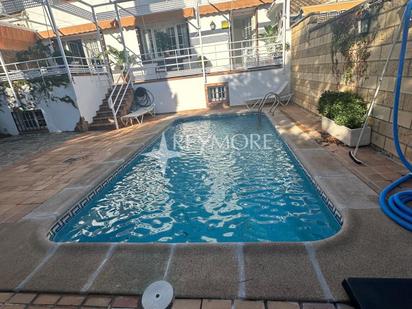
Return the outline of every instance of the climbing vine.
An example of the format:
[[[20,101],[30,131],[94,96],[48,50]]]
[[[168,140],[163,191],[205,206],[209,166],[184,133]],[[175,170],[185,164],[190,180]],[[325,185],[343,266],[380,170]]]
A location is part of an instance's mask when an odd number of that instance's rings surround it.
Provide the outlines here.
[[[371,22],[379,13],[383,6],[384,1],[379,0],[371,4],[367,2],[361,9],[354,14],[344,14],[337,19],[331,24],[332,36],[331,52],[332,62],[332,71],[339,85],[342,80],[347,84],[355,81],[358,86],[368,70],[368,60],[371,54],[369,46],[376,36],[376,32],[371,33],[370,28]],[[339,53],[343,58],[343,63],[339,67]],[[366,31],[360,31],[359,27],[366,29]]]
[[[9,86],[4,83],[0,85],[0,95],[6,96],[10,108],[19,108],[25,110],[34,108],[43,102],[62,102],[70,104],[74,107],[77,108],[73,99],[68,95],[60,97],[54,94],[54,89],[60,87],[67,87],[69,84],[69,79],[66,75],[47,77],[41,77],[33,79],[13,81],[13,87],[20,102],[20,106],[17,106],[17,103],[15,99],[8,90]]]
[[[77,108],[73,99],[68,95],[60,97],[55,94],[55,89],[62,87],[66,88],[70,83],[68,76],[64,75],[59,76],[45,77],[40,77],[28,80],[18,80],[12,82],[14,90],[19,100],[19,104],[18,105],[14,96],[13,96],[8,83],[4,82],[0,82],[0,100],[5,99],[9,107],[13,109],[18,108],[24,110],[34,108],[43,102],[62,102],[70,104],[74,107]],[[45,45],[42,41],[39,40],[27,50],[16,53],[16,59],[19,61],[26,61],[36,59],[46,59],[53,56],[59,56],[54,54],[52,54],[49,45]],[[67,50],[65,54],[70,54]]]

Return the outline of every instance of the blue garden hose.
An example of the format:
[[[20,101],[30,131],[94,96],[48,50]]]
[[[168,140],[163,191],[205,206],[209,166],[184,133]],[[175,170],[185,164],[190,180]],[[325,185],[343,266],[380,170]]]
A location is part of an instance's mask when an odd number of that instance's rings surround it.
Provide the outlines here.
[[[412,232],[412,208],[407,204],[412,202],[412,190],[408,190],[391,194],[394,189],[412,178],[412,164],[407,159],[402,151],[399,140],[398,119],[398,114],[401,92],[402,79],[404,68],[404,63],[408,40],[409,27],[411,20],[412,4],[412,0],[409,0],[406,7],[402,23],[403,30],[401,47],[395,92],[393,119],[393,134],[395,147],[402,164],[411,172],[397,180],[384,189],[380,194],[379,199],[380,205],[384,213],[394,221],[406,229]]]

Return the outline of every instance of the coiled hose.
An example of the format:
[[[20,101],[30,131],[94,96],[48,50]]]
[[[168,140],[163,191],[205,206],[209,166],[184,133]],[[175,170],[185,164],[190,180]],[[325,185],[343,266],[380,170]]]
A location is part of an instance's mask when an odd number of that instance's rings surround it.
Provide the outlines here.
[[[399,140],[398,117],[398,112],[401,93],[402,79],[404,68],[404,62],[407,48],[409,27],[411,20],[412,0],[409,0],[405,9],[404,18],[402,22],[403,26],[402,39],[401,47],[395,92],[393,116],[393,130],[394,142],[397,153],[402,163],[411,172],[397,180],[384,189],[380,194],[379,199],[380,205],[384,213],[394,221],[406,229],[412,232],[412,208],[407,204],[412,202],[412,190],[407,190],[391,194],[392,191],[404,183],[412,179],[412,164],[407,159],[402,151]]]
[[[153,95],[150,91],[145,88],[141,87],[139,87],[135,89],[134,94],[134,102],[137,107],[148,107],[152,105],[154,100],[154,96]]]

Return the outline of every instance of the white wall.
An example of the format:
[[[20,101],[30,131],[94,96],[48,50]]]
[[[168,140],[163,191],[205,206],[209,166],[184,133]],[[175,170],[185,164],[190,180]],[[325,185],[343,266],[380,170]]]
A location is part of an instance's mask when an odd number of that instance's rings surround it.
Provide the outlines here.
[[[81,115],[90,124],[98,109],[110,88],[109,79],[107,75],[94,76],[74,76],[74,84],[70,84],[66,86],[55,87],[50,95],[55,98],[53,100],[37,97],[35,109],[41,109],[45,118],[49,132],[53,132],[74,131]],[[0,102],[2,111],[0,111],[0,133],[16,135],[18,131],[15,125],[10,111],[6,105],[6,97],[1,97]],[[30,92],[28,90],[21,94],[22,100],[29,103],[32,99]],[[74,102],[74,104],[62,101],[58,98],[69,96]]]
[[[205,91],[202,77],[191,77],[193,78],[176,79],[165,81],[153,82],[135,85],[135,88],[139,86],[148,89],[154,96],[156,107],[156,113],[167,113],[188,110],[206,108]]]
[[[260,98],[270,91],[277,91],[282,84],[286,81],[289,81],[289,74],[282,68],[278,69],[274,69],[255,71],[245,72],[233,74],[210,76],[206,79],[208,83],[228,82],[229,87],[230,106],[244,105],[247,100]]]
[[[90,123],[95,115],[107,93],[110,87],[109,79],[107,75],[94,75],[90,76],[74,76],[74,87],[77,99],[77,105],[79,109],[81,115],[84,119]]]
[[[18,130],[16,126],[10,111],[8,107],[5,103],[6,98],[2,95],[0,98],[0,133],[4,134],[17,135],[19,134]]]
[[[80,119],[80,112],[78,108],[74,106],[70,103],[58,101],[47,101],[45,100],[39,103],[37,108],[42,110],[47,124],[48,130],[52,132],[74,131],[76,126]],[[76,102],[76,96],[73,88],[70,84],[66,87],[62,86],[54,88],[53,93],[54,96],[59,97],[69,96]]]
[[[128,29],[123,31],[126,45],[130,54],[135,54],[133,55],[139,56],[140,54],[139,45],[137,35],[137,33],[135,29]],[[120,31],[119,29],[115,29],[111,30],[105,31],[103,33],[105,41],[107,46],[111,46],[121,51],[123,50],[123,46],[121,42]]]
[[[123,47],[120,40],[120,35],[119,31],[113,30],[106,30],[108,31],[104,31],[103,35],[107,46],[111,46],[119,50],[123,50]]]
[[[146,88],[153,93],[155,99],[156,109],[156,113],[166,113],[186,110],[207,108],[206,101],[203,77],[189,77],[178,79],[170,79],[166,81],[152,82],[135,85],[135,88],[139,86]],[[263,97],[268,91],[277,91],[284,82],[289,80],[288,74],[282,69],[265,70],[212,76],[207,76],[207,83],[228,82],[229,86],[230,106],[244,105],[247,100]]]
[[[139,56],[140,54],[140,52],[138,38],[136,29],[128,29],[123,32],[124,34],[126,45],[129,51],[129,53]]]
[[[41,109],[47,124],[48,129],[51,132],[74,131],[75,128],[80,119],[80,114],[79,109],[75,106],[76,98],[75,92],[71,84],[64,86],[54,87],[50,93],[50,97],[48,96],[36,94],[31,94],[29,86],[23,86],[19,92],[20,98],[25,105],[33,109]],[[13,127],[10,123],[10,118],[7,114],[3,114],[3,119],[8,120],[8,127],[13,131]],[[59,99],[66,96],[70,97],[74,102],[73,104],[69,102],[65,102]],[[11,104],[15,104],[14,99],[12,99]]]
[[[230,39],[229,29],[222,29],[222,22],[227,20],[229,14],[219,14],[221,15],[202,16],[200,19],[200,23],[202,31],[203,51],[206,58],[211,61],[212,66],[215,67],[229,66],[229,37]],[[200,57],[201,51],[200,42],[197,29],[192,25],[197,25],[196,19],[191,19],[188,25],[190,41],[191,47],[192,45],[196,52]],[[213,21],[216,26],[216,30],[212,31],[210,25]],[[222,59],[214,61],[211,59],[217,59],[222,57]],[[216,44],[221,44],[217,46]]]

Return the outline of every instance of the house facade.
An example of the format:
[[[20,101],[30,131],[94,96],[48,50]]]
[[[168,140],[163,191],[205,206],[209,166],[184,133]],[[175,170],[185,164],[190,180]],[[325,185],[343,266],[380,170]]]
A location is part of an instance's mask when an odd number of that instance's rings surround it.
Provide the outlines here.
[[[119,51],[123,50],[123,40],[131,59],[138,65],[144,65],[145,74],[148,79],[156,78],[156,67],[153,62],[159,63],[159,59],[178,56],[178,64],[184,60],[184,55],[196,55],[200,58],[202,42],[204,56],[208,61],[209,67],[229,66],[228,58],[232,57],[236,58],[231,65],[240,66],[244,64],[246,55],[242,54],[241,48],[260,45],[264,45],[262,38],[265,34],[265,26],[272,24],[266,13],[271,5],[271,0],[257,1],[234,0],[225,2],[192,2],[167,1],[169,7],[164,7],[164,1],[145,1],[125,3],[118,6],[119,22],[116,18],[113,6],[105,6],[97,7],[95,11],[102,35],[102,40],[96,36],[96,26],[88,19],[73,15],[69,10],[55,10],[55,18],[66,49],[73,55],[79,57],[98,57],[103,50],[102,45],[109,46]],[[40,37],[46,41],[55,39],[55,35],[50,27],[42,24],[45,15],[42,7],[26,8],[24,15],[28,17],[27,25],[39,33]],[[72,1],[70,5],[74,3],[79,7],[86,10],[80,2]],[[92,4],[102,3],[98,0],[88,2]],[[166,72],[175,70],[171,67],[165,68]],[[229,42],[234,42],[231,47]],[[229,54],[231,49],[236,49]]]
[[[130,87],[144,87],[155,95],[157,113],[166,113],[192,109],[206,108],[221,100],[231,105],[243,105],[250,100],[255,100],[272,91],[288,92],[290,73],[291,16],[295,18],[326,2],[322,0],[275,0],[224,0],[208,1],[171,0],[165,1],[148,0],[111,2],[102,0],[80,1],[49,1],[50,6],[29,0],[22,1],[0,0],[0,10],[3,20],[13,27],[25,28],[54,53],[46,59],[27,59],[23,62],[8,60],[4,70],[11,74],[0,73],[0,79],[11,84],[18,80],[35,81],[45,85],[45,77],[51,79],[56,75],[67,74],[69,79],[58,87],[48,89],[49,95],[41,102],[37,102],[21,88],[17,95],[8,91],[3,97],[3,105],[7,105],[14,116],[23,108],[27,110],[41,106],[41,111],[24,111],[30,113],[28,123],[42,123],[50,131],[70,131],[81,127],[83,123],[93,125],[105,101],[112,102],[113,86],[124,80],[123,75],[132,76],[133,82]],[[59,52],[59,39],[61,39],[68,63]],[[58,106],[50,103],[62,99],[73,104]],[[16,128],[2,131],[9,133],[22,132],[19,123]],[[111,121],[107,118],[106,126],[112,126]],[[125,93],[116,99],[123,100]],[[23,116],[16,117],[25,120]]]

